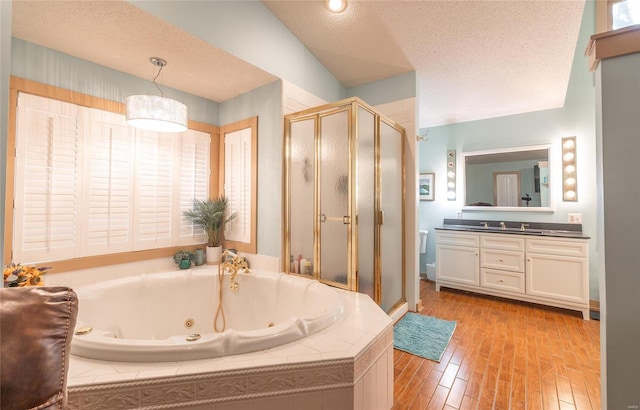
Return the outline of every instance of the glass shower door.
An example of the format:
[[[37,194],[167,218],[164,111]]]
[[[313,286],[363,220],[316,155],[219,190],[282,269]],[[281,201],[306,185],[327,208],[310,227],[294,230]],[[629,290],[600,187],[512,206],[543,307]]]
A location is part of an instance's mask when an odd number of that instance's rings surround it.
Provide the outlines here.
[[[403,136],[402,132],[381,120],[380,127],[380,185],[381,189],[380,198],[380,220],[381,244],[380,248],[381,258],[381,285],[382,289],[380,305],[384,311],[388,312],[399,303],[405,300],[404,287],[404,256],[403,207]]]
[[[288,180],[289,187],[288,222],[289,229],[288,242],[289,264],[286,269],[289,272],[313,276],[314,245],[315,181],[315,133],[316,117],[291,123],[289,147]]]
[[[319,155],[319,214],[318,218],[320,229],[320,279],[344,287],[350,287],[351,283],[349,273],[351,240],[350,187],[350,167],[349,110],[342,110],[320,116]]]
[[[357,269],[358,291],[368,295],[375,301],[375,238],[376,234],[375,215],[376,182],[375,177],[376,168],[375,147],[375,130],[376,116],[361,106],[358,106],[357,117],[358,124],[356,173],[355,182],[356,187],[357,229]]]

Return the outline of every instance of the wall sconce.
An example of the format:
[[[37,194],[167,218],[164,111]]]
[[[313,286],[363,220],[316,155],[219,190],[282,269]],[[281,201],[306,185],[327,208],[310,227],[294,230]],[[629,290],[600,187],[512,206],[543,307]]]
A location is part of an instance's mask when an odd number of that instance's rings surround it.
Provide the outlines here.
[[[577,171],[576,138],[577,137],[574,136],[562,138],[562,145],[563,187],[563,201],[568,201],[577,202]]]
[[[447,200],[452,201],[456,200],[456,150],[449,150],[447,153]]]

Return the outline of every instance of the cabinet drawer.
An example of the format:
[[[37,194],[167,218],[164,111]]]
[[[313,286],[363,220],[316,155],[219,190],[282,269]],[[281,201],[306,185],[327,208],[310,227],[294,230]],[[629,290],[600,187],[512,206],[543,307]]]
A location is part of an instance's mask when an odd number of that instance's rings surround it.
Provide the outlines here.
[[[588,242],[584,240],[570,240],[558,238],[548,238],[527,238],[525,246],[527,253],[533,253],[555,255],[578,257],[588,257]]]
[[[487,288],[512,292],[517,293],[524,294],[525,290],[525,281],[524,274],[501,271],[496,271],[483,268],[481,271],[481,286]]]
[[[484,268],[490,268],[502,270],[506,270],[516,272],[524,272],[524,252],[517,252],[497,250],[487,249],[481,249],[481,266]]]
[[[479,245],[479,236],[476,234],[453,233],[437,232],[437,243],[439,244],[477,248]]]
[[[489,235],[480,235],[480,246],[483,248],[488,248],[501,250],[516,251],[523,252],[525,247],[524,245],[525,241],[524,238],[517,238],[510,235],[504,234],[493,234]]]

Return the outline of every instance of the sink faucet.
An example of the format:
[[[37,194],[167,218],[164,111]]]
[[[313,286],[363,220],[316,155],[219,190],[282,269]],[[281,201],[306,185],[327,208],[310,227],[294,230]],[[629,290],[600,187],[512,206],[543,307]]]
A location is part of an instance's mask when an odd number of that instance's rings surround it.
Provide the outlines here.
[[[480,225],[484,225],[483,226],[484,229],[488,229],[488,222],[480,222]]]
[[[506,226],[504,222],[500,222],[500,226],[502,230],[505,230],[506,228]]]
[[[529,227],[529,224],[522,223],[520,229],[520,231],[525,231],[525,227]]]

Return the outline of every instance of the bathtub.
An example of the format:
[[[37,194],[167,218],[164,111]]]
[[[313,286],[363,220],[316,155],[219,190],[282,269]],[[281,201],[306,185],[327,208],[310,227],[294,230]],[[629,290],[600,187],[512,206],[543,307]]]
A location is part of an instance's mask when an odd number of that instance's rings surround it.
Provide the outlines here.
[[[75,334],[71,344],[71,354],[97,360],[149,362],[193,360],[238,354],[265,349],[294,341],[320,331],[330,326],[343,315],[344,305],[341,295],[332,288],[313,280],[280,273],[259,272],[241,273],[235,278],[240,290],[233,293],[230,289],[229,277],[225,277],[223,284],[223,305],[227,328],[221,333],[214,332],[214,321],[219,299],[219,283],[216,265],[185,270],[142,275],[103,282],[75,288],[79,301],[79,309]],[[218,329],[222,329],[222,317],[217,320]]]

